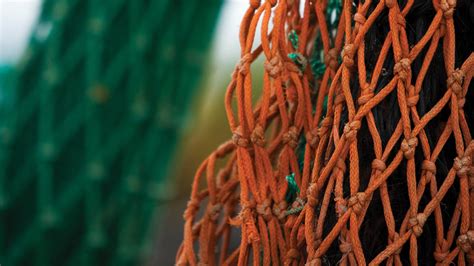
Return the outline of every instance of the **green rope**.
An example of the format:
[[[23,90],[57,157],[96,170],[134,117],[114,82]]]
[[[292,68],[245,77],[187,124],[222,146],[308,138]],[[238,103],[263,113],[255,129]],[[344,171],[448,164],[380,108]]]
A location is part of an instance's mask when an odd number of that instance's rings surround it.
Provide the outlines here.
[[[288,38],[290,41],[294,49],[297,50],[298,48],[299,38],[295,30],[291,30],[289,34],[288,33]]]
[[[288,184],[288,186],[285,198],[286,202],[291,204],[296,198],[300,191],[295,179],[295,174],[293,173],[285,177]]]
[[[27,51],[18,65],[0,72],[3,102],[0,108],[0,224],[0,261],[6,265],[138,265],[150,250],[151,236],[150,231],[157,203],[163,201],[169,166],[192,98],[199,82],[221,0],[212,0],[203,5],[197,0],[132,1],[118,0],[111,1],[45,0],[37,28],[32,36]],[[40,28],[47,29],[45,34],[37,34]]]

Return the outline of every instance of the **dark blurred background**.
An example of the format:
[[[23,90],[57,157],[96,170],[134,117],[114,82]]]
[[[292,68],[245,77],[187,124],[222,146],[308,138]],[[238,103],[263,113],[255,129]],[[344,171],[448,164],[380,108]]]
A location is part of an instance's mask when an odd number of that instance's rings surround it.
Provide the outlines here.
[[[244,0],[26,0],[0,0],[0,265],[173,265],[175,254],[182,237],[182,215],[195,170],[207,154],[230,136],[223,105],[225,88],[239,56],[238,35],[240,20],[249,3]]]

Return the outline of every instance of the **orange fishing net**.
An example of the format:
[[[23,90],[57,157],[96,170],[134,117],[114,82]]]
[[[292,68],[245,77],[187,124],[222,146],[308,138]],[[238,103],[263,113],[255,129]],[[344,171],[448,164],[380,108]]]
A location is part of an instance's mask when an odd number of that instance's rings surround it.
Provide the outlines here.
[[[472,159],[474,148],[468,117],[473,115],[464,111],[470,99],[466,96],[474,70],[474,54],[469,54],[460,62],[456,58],[456,37],[453,16],[457,0],[433,0],[423,2],[433,11],[432,18],[419,38],[412,40],[406,17],[416,1],[372,0],[361,1],[343,0],[337,32],[328,29],[327,0],[268,0],[263,2],[252,0],[240,27],[241,59],[234,72],[224,101],[233,138],[219,147],[200,165],[195,176],[191,197],[185,212],[184,240],[177,254],[177,265],[248,265],[251,261],[255,265],[321,265],[335,261],[344,265],[376,265],[384,262],[397,265],[407,262],[416,265],[428,256],[441,265],[452,262],[462,265],[474,263],[474,169]],[[321,39],[326,67],[323,75],[315,78],[307,61],[314,52],[314,41]],[[265,57],[263,84],[252,82],[251,64],[259,57]],[[387,31],[374,47],[367,35],[379,23],[386,23]],[[427,75],[439,79],[440,95],[433,101]],[[289,176],[293,176],[299,191],[295,200],[288,200]],[[293,46],[287,36],[292,30],[298,33],[298,47]],[[429,73],[432,64],[442,65],[442,76]],[[451,154],[447,165],[440,165],[439,154]],[[254,103],[255,86],[261,86],[261,98]],[[384,121],[397,117],[393,127],[386,130]],[[420,97],[432,99],[421,106]],[[383,244],[374,247],[371,241]],[[257,36],[257,26],[262,32]],[[385,110],[377,109],[385,104]],[[302,152],[300,163],[298,152]]]

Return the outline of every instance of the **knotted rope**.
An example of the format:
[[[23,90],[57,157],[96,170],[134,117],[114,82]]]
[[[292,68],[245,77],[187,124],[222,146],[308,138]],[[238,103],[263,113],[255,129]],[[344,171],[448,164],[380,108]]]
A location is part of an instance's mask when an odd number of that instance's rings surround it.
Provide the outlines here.
[[[186,220],[184,242],[178,253],[178,262],[193,265],[199,261],[212,265],[248,265],[251,257],[252,265],[322,265],[332,258],[344,265],[369,265],[410,263],[414,265],[427,258],[436,263],[465,265],[474,263],[474,216],[471,212],[474,205],[474,169],[473,165],[472,114],[464,111],[474,99],[467,97],[474,72],[474,55],[457,55],[455,19],[457,10],[456,0],[434,0],[425,2],[434,12],[432,21],[415,41],[412,37],[412,19],[406,16],[419,0],[352,1],[343,0],[341,10],[328,12],[335,2],[314,0],[268,1],[252,1],[242,20],[240,35],[242,55],[228,89],[225,102],[234,148],[219,149],[217,158],[228,158],[223,174],[214,176],[216,153],[206,159],[197,171],[190,203],[185,213]],[[254,81],[250,66],[259,57],[265,58],[261,96],[257,103],[252,102]],[[295,200],[285,196],[291,187],[285,178],[293,176],[299,191]],[[382,25],[389,29],[377,45],[368,37]],[[197,214],[204,197],[209,198],[207,213],[202,217]],[[428,246],[424,237],[428,232],[435,241],[434,250],[426,250]],[[231,237],[239,234],[240,246],[230,251]],[[436,76],[428,71],[434,63],[445,73]],[[322,73],[312,73],[313,57],[317,58]],[[206,174],[206,188],[199,190],[200,177]],[[438,96],[430,96],[435,85],[441,88]],[[257,26],[261,25],[261,36],[255,37]],[[441,159],[449,159],[447,164],[440,164]],[[333,22],[330,15],[339,14]],[[395,119],[394,127],[387,123]],[[372,243],[380,243],[374,250]]]

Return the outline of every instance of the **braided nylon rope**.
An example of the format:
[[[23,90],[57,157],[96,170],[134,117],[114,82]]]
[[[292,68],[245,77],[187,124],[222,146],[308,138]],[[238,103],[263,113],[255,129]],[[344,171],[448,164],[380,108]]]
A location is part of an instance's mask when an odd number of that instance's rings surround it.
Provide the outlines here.
[[[196,172],[189,203],[185,212],[184,239],[176,258],[178,265],[246,265],[251,262],[255,265],[323,265],[334,253],[341,265],[377,265],[383,263],[401,265],[402,261],[417,265],[421,257],[430,257],[440,264],[454,263],[464,265],[474,263],[474,217],[471,213],[474,206],[474,171],[472,159],[474,148],[468,117],[473,114],[463,111],[472,99],[466,96],[474,70],[474,54],[469,54],[460,61],[456,56],[454,15],[456,0],[423,1],[434,12],[420,39],[411,38],[405,18],[417,0],[358,1],[344,0],[336,29],[331,27],[333,11],[327,12],[332,1],[316,0],[252,0],[242,20],[240,31],[241,59],[232,75],[224,102],[233,138],[221,145],[205,159]],[[430,94],[429,77],[435,77],[428,70],[434,61],[443,70],[440,97],[427,104],[426,111],[420,112],[420,98]],[[251,65],[259,57],[265,58],[263,84],[253,84]],[[378,47],[368,42],[369,32],[384,23],[388,29]],[[376,201],[384,230],[360,229],[374,221],[368,214],[374,212]],[[384,136],[381,121],[388,120],[392,114],[397,120],[389,135]],[[440,171],[439,156],[449,149],[453,151],[444,171]],[[294,194],[293,176],[299,189],[296,200],[288,201],[285,197],[290,189]],[[382,244],[374,248],[370,246],[364,234],[372,232],[372,240],[385,239]],[[403,183],[398,196],[387,192],[398,181]],[[383,118],[380,107],[391,99],[393,104]],[[261,96],[257,102],[253,102],[255,86],[261,86]],[[428,221],[433,239],[426,241],[424,230]],[[322,50],[324,66],[320,68],[314,60]],[[439,132],[433,137],[427,129],[437,127]],[[398,206],[399,196],[408,208]],[[428,243],[433,248],[429,253],[424,250],[429,246],[420,242]],[[261,27],[261,35],[256,37],[257,27]],[[313,58],[311,64],[306,63],[309,56]],[[445,113],[444,123],[438,119]],[[448,194],[452,196],[451,201],[445,201]],[[451,204],[453,208],[444,208],[444,204]],[[313,49],[322,43],[321,50]]]

